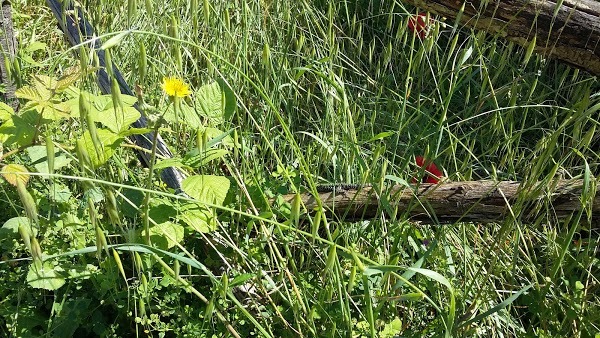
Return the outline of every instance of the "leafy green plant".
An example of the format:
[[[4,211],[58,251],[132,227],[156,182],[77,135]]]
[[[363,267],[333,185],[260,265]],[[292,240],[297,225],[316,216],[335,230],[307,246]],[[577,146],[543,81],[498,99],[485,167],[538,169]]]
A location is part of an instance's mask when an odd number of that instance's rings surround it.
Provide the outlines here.
[[[1,180],[4,227],[0,227],[0,300],[0,335],[207,336],[217,335],[304,336],[573,336],[592,337],[598,333],[597,230],[589,225],[598,160],[596,129],[600,87],[597,79],[483,32],[466,31],[459,25],[431,14],[418,18],[419,11],[396,1],[316,2],[236,2],[181,2],[157,3],[98,1],[86,7],[105,49],[130,84],[139,84],[138,97],[96,95],[93,85],[93,57],[86,43],[77,47],[77,58],[63,42],[42,2],[14,2],[24,48],[19,79],[32,79],[20,90],[24,109],[16,113],[0,104],[2,160],[10,165],[1,172],[14,178],[27,172],[30,180],[20,188]],[[587,181],[584,195],[573,197],[583,205],[582,212],[565,221],[554,218],[550,204],[539,206],[535,222],[525,223],[523,202],[513,202],[510,216],[502,223],[425,224],[412,222],[395,212],[392,198],[380,193],[381,208],[376,218],[349,221],[332,217],[324,208],[305,210],[299,197],[287,204],[278,194],[316,191],[315,185],[326,182],[375,183],[386,180],[409,186],[418,155],[435,161],[448,180],[519,180],[526,186],[552,187],[557,178],[581,177]],[[175,156],[168,160],[157,155],[148,171],[139,167],[126,136],[159,131]],[[161,170],[174,165],[188,174],[182,191],[172,192],[158,181]],[[136,103],[151,123],[142,130],[129,126],[140,114],[132,107]],[[181,79],[174,91],[160,91],[163,78]],[[428,24],[426,35],[414,29],[417,21]],[[65,70],[77,61],[86,72]]]

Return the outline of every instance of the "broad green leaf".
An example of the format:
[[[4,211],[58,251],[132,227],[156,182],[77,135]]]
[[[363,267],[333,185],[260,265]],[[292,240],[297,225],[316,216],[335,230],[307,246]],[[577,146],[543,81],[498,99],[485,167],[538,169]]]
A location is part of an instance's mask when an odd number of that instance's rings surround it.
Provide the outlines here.
[[[73,337],[78,336],[77,329],[88,324],[87,320],[90,320],[89,314],[92,313],[97,305],[89,298],[84,295],[82,295],[75,297],[71,297],[60,303],[54,303],[53,310],[55,314],[49,324],[48,332],[52,332],[52,337]]]
[[[113,97],[109,94],[105,94],[107,95],[94,96],[94,104],[98,110],[103,111],[103,110],[112,109],[114,106]],[[137,102],[137,97],[121,94],[119,97],[121,102],[120,102],[123,107],[127,107],[132,106]],[[119,104],[116,105],[119,106]]]
[[[97,129],[98,137],[101,143],[96,150],[90,133],[86,130],[81,138],[83,141],[93,166],[98,167],[104,164],[114,153],[114,152],[118,147],[122,139],[120,136],[108,130],[102,129]]]
[[[210,119],[215,119],[221,121],[223,117],[224,113],[224,96],[220,87],[218,83],[214,82],[213,83],[205,85],[199,88],[196,94],[197,99],[200,109],[200,113],[201,115]]]
[[[113,102],[111,94],[101,95],[96,95],[89,93],[85,96],[91,99],[90,105],[92,106],[92,110],[100,111],[104,111],[113,108]],[[121,102],[123,103],[122,107],[127,107],[132,106],[136,103],[137,99],[135,97],[126,95],[120,95]],[[79,94],[71,96],[77,97],[74,100],[75,107],[73,113],[72,111],[73,116],[79,116],[78,100]]]
[[[69,202],[69,201],[72,196],[72,194],[68,186],[65,185],[59,182],[54,181],[50,188],[48,193],[48,197],[53,201],[59,203],[65,203]]]
[[[196,102],[199,108],[198,114],[209,119],[212,125],[217,125],[222,123],[232,115],[235,109],[235,96],[229,87],[223,82],[220,85],[217,81],[203,86],[196,92]]]
[[[6,103],[2,102],[0,102],[0,122],[3,121],[5,121],[11,118],[12,115],[14,115],[14,111],[12,107],[8,106]]]
[[[180,124],[184,124],[194,129],[196,129],[203,125],[198,114],[194,109],[183,102],[182,102],[175,110],[174,105],[171,105],[163,117],[167,122]]]
[[[47,159],[47,150],[46,146],[32,146],[27,148],[27,152],[32,163],[38,172],[43,173],[48,173],[49,171]],[[54,169],[55,171],[64,167],[70,164],[71,158],[66,157],[66,155],[61,151],[59,150],[55,152]]]
[[[119,134],[126,131],[133,122],[137,121],[140,117],[139,111],[132,106],[135,102],[135,98],[125,95],[120,96],[122,101],[124,104],[121,106],[117,105],[117,109],[113,108],[112,96],[108,95],[99,96],[88,93],[86,93],[86,98],[89,98],[89,114],[93,121],[101,123],[111,131],[117,134]],[[71,115],[75,117],[80,117],[79,99],[74,99],[69,101],[66,104],[71,106]]]
[[[16,90],[15,93],[16,97],[21,99],[25,99],[25,100],[38,102],[38,101],[42,100],[42,98],[40,94],[33,87],[29,86],[25,86]]]
[[[211,212],[206,208],[194,203],[185,204],[180,207],[180,213],[178,216],[178,218],[196,231],[206,233],[216,230],[217,226],[216,220]]]
[[[159,245],[159,247],[167,248],[171,248],[175,246],[179,243],[184,239],[184,227],[178,224],[171,222],[165,222],[154,226],[149,229],[151,241],[152,242]],[[142,236],[146,236],[145,229],[142,233]]]
[[[384,338],[390,338],[399,336],[401,332],[402,334],[403,328],[402,321],[397,317],[389,323],[384,326],[383,330],[379,333],[379,337]]]
[[[51,77],[44,75],[34,75],[34,84],[33,82],[34,89],[40,97],[42,99],[39,101],[47,101],[51,100],[55,93],[56,87],[57,89],[58,84],[57,80]]]
[[[105,110],[101,111],[93,110],[94,112],[92,116],[93,120],[101,123],[114,133],[120,133],[128,129],[130,125],[136,121],[140,118],[140,112],[133,107],[127,107],[122,108],[118,107],[117,109],[109,108]]]
[[[57,83],[57,92],[61,92],[65,90],[76,82],[81,76],[82,74],[81,69],[78,65],[73,67],[68,68],[58,80]]]
[[[2,175],[7,182],[14,186],[17,186],[17,181],[21,181],[25,186],[28,182],[30,177],[27,168],[22,165],[18,164],[7,164],[1,168]]]
[[[34,288],[39,288],[49,290],[56,290],[65,284],[65,279],[62,275],[63,271],[60,267],[56,266],[50,261],[45,261],[40,268],[36,267],[36,263],[29,265],[29,270],[27,276],[27,281],[30,286]]]
[[[175,206],[171,204],[167,201],[165,203],[161,203],[156,205],[152,205],[149,210],[149,217],[156,223],[164,223],[177,216],[178,211]]]
[[[71,116],[71,106],[64,102],[45,102],[36,107],[36,109],[40,113],[44,119],[55,121],[59,120],[62,118],[67,118]]]
[[[182,183],[182,187],[183,191],[193,198],[201,202],[209,203],[218,205],[222,205],[229,189],[230,181],[226,178],[221,176],[207,175],[197,175],[186,178]]]
[[[15,234],[19,237],[19,226],[23,226],[25,230],[30,234],[28,235],[36,237],[38,232],[36,227],[32,227],[29,218],[24,216],[19,217],[14,217],[9,219],[4,223],[0,229],[0,234],[11,233]]]
[[[22,107],[22,111],[26,111],[33,110],[39,112],[46,121],[39,121],[42,122],[46,122],[59,120],[63,118],[67,118],[71,116],[71,109],[72,107],[71,102],[63,102],[45,101],[29,101]]]
[[[74,265],[70,267],[65,267],[65,271],[69,278],[73,278],[86,279],[94,275],[100,271],[98,267],[92,264],[88,264],[84,265]]]

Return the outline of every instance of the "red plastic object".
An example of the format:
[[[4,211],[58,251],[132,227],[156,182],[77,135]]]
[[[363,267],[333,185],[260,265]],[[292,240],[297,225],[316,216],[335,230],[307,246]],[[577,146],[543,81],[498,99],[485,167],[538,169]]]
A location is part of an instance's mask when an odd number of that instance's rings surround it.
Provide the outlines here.
[[[430,19],[428,23],[427,14],[423,13],[409,17],[408,26],[409,30],[418,36],[422,41],[426,37],[430,27],[434,20]]]
[[[417,166],[421,168],[425,167],[425,177],[421,180],[423,184],[424,183],[432,183],[437,184],[443,176],[443,172],[432,162],[424,160],[426,159],[422,156],[417,156],[415,159]],[[417,184],[417,179],[413,176],[412,182]]]

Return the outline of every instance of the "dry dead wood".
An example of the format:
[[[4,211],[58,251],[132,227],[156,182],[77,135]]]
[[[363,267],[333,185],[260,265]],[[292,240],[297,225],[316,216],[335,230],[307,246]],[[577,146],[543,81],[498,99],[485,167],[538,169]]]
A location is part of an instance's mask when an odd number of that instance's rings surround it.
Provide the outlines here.
[[[563,218],[581,210],[586,205],[583,196],[584,180],[558,180],[549,184],[539,184],[527,187],[513,181],[504,181],[500,182],[488,181],[451,182],[438,184],[422,184],[418,187],[394,186],[379,192],[373,187],[369,186],[357,189],[339,190],[319,193],[319,197],[325,209],[344,219],[369,218],[375,216],[381,211],[386,213],[407,214],[411,219],[429,222],[445,222],[466,221],[481,222],[500,221],[508,217],[516,217],[525,221],[536,221],[540,216],[549,215],[553,218]],[[307,193],[299,196],[309,211],[318,207],[317,197]],[[596,216],[600,210],[600,197],[596,194],[591,211]],[[284,195],[284,201],[292,203],[295,194]],[[597,189],[592,184],[590,190]]]
[[[423,9],[442,16],[455,19],[458,17],[461,25],[487,31],[492,34],[496,34],[525,47],[529,46],[535,37],[535,51],[544,55],[548,55],[587,71],[595,75],[600,75],[600,2],[596,0],[480,0],[466,1],[444,0],[404,0]]]

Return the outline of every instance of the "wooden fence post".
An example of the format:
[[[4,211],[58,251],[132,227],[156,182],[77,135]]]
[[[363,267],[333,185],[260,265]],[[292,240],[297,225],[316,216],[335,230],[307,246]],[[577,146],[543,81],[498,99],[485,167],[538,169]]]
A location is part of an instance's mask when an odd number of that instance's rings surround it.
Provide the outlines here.
[[[4,0],[1,5],[0,40],[0,45],[1,49],[0,54],[0,83],[4,84],[5,92],[1,94],[5,102],[16,111],[18,108],[19,103],[15,95],[15,91],[16,89],[10,67],[16,55],[17,47],[17,43],[14,34],[10,1]]]

